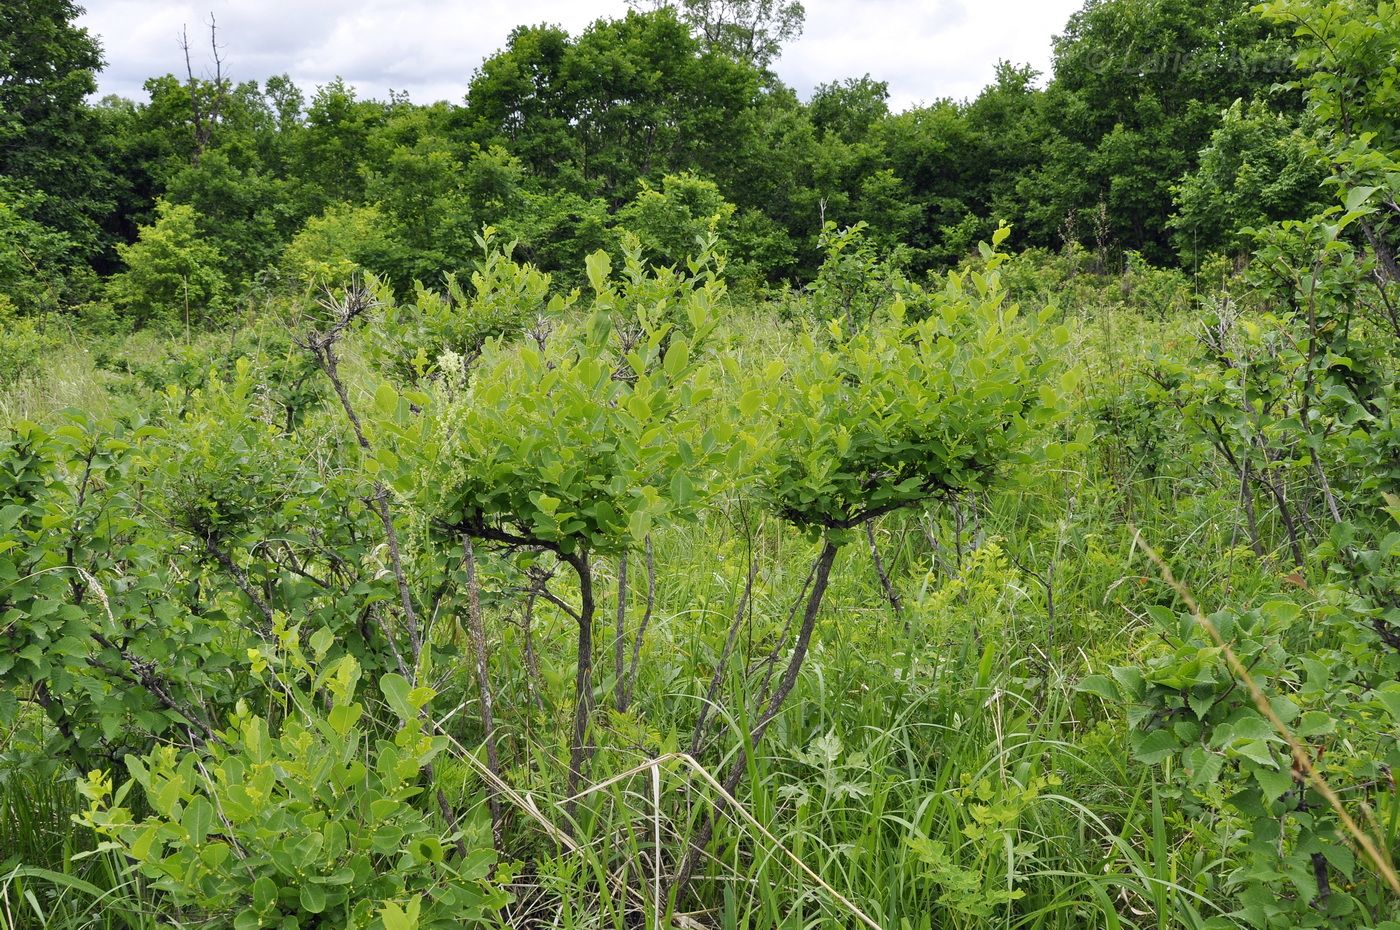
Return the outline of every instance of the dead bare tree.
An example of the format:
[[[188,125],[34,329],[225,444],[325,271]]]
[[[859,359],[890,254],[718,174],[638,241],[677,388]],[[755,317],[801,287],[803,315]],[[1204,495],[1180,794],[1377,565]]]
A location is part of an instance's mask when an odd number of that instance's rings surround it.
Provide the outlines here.
[[[196,78],[192,66],[190,44],[187,27],[182,27],[181,46],[185,60],[192,115],[193,149],[191,159],[193,164],[198,165],[204,152],[212,140],[214,129],[220,122],[227,96],[228,85],[223,73],[223,65],[217,35],[216,19],[211,11],[209,22],[211,51],[214,63],[214,73],[212,79],[201,80]]]
[[[779,54],[783,44],[800,36],[805,22],[805,10],[802,3],[791,0],[628,0],[631,6],[673,10],[681,21],[688,25],[707,50],[719,52],[766,68]]]

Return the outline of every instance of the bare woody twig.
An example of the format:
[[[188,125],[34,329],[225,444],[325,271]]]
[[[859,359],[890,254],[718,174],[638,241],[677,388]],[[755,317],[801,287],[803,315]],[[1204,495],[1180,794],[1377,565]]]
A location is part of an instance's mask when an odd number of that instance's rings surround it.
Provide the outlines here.
[[[689,751],[690,755],[695,756],[699,750],[709,716],[718,692],[740,628],[748,610],[757,571],[757,562],[751,559],[745,585],[727,635],[721,655],[715,666],[705,697],[701,703],[699,716],[693,731]]]
[[[908,629],[908,621],[904,614],[901,600],[885,568],[877,543],[874,526],[875,521],[871,520],[865,524],[866,536],[872,559],[873,566],[886,597],[896,618],[903,623],[906,633]]]
[[[566,560],[574,570],[578,579],[581,603],[577,618],[577,660],[575,686],[575,710],[567,782],[569,794],[574,794],[581,783],[584,767],[592,754],[592,748],[587,741],[593,706],[593,626],[596,609],[590,553],[586,549],[566,556]]]
[[[757,747],[768,727],[777,716],[795,686],[807,653],[839,545],[828,537],[814,563],[810,589],[791,657],[757,723],[747,737],[738,756],[732,764],[723,782],[725,793],[732,795],[742,778],[747,766],[749,747]],[[673,889],[677,897],[684,890],[716,825],[716,816],[713,811],[705,820],[689,844],[673,883]]]
[[[645,538],[645,547],[647,578],[647,590],[644,614],[634,638],[629,668],[627,674],[627,684],[623,692],[621,705],[618,710],[625,712],[634,695],[641,650],[645,635],[654,614],[655,598],[655,568],[651,536]]]
[[[354,434],[357,444],[366,455],[372,454],[373,449],[339,372],[336,345],[354,322],[371,311],[376,304],[367,289],[361,284],[348,290],[342,300],[329,295],[322,301],[322,307],[332,313],[332,323],[326,331],[309,333],[301,343],[315,358],[319,366],[330,381]],[[391,508],[389,490],[382,480],[375,479],[367,502],[381,523],[390,558],[390,565],[409,637],[411,652],[411,667],[404,676],[411,682],[417,682],[423,643],[417,614],[404,568]],[[443,789],[437,788],[436,797],[440,813],[447,824],[454,825],[457,819]],[[387,627],[385,633],[400,668],[404,670],[404,662]],[[465,840],[459,835],[455,845],[460,856],[466,856]],[[431,762],[424,771],[430,782],[434,780]]]
[[[618,577],[617,586],[618,590],[615,631],[613,641],[614,663],[614,705],[621,712],[626,705],[625,659],[626,655],[625,626],[628,589],[628,557],[625,551],[619,557]]]
[[[336,350],[337,344],[354,321],[368,313],[374,307],[374,301],[365,287],[361,285],[348,291],[344,299],[326,298],[321,305],[333,313],[332,326],[323,333],[311,333],[303,344],[314,356],[331,383],[350,424],[357,442],[364,453],[372,454],[373,448],[350,399],[343,379],[340,375]],[[408,632],[415,680],[422,648],[421,633],[412,595],[403,566],[399,542],[392,515],[389,490],[382,480],[376,479],[367,502],[382,525],[390,558],[391,568]]]

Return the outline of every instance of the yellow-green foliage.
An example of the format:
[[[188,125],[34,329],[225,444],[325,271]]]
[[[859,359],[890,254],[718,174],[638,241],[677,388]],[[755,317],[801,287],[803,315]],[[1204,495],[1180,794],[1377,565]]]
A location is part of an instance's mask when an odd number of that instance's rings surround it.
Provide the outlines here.
[[[618,218],[623,228],[637,235],[645,249],[649,260],[662,265],[681,265],[707,251],[706,242],[717,236],[722,242],[736,207],[724,198],[713,182],[689,173],[664,177],[659,189],[643,181],[637,197],[621,211]]]
[[[57,330],[56,321],[45,316],[21,317],[8,296],[0,293],[0,387],[6,386],[38,373],[45,357],[62,342]]]
[[[1017,575],[998,541],[993,538],[973,550],[962,567],[950,578],[943,580],[941,570],[931,565],[922,583],[920,595],[912,604],[917,624],[933,641],[941,641],[970,628],[980,635],[998,637],[1006,633],[1012,605],[1026,597],[1016,585]]]
[[[206,321],[219,310],[228,293],[228,286],[220,269],[222,255],[198,233],[195,209],[187,204],[173,204],[162,200],[157,202],[157,218],[154,224],[141,227],[136,241],[129,245],[119,245],[117,251],[126,268],[108,280],[106,297],[140,323],[169,322],[180,320]]]
[[[384,273],[384,264],[392,244],[386,229],[387,221],[376,206],[358,206],[337,203],[318,216],[310,218],[287,246],[282,257],[282,266],[302,287],[343,287],[355,274],[363,272]]]

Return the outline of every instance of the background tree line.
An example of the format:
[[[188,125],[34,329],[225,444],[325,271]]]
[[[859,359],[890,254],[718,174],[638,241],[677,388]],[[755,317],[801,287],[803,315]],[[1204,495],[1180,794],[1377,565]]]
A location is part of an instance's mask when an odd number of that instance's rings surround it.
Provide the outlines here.
[[[1252,15],[1243,0],[1089,0],[1055,40],[1053,72],[1044,83],[1031,67],[1000,63],[995,80],[971,101],[940,100],[893,114],[887,84],[868,75],[823,83],[804,101],[770,69],[779,44],[801,33],[802,6],[769,0],[656,2],[592,24],[576,37],[553,25],[521,26],[473,74],[464,102],[416,104],[399,94],[368,100],[337,79],[306,98],[289,76],[235,80],[221,67],[201,78],[197,39],[189,74],[151,77],[146,100],[92,99],[103,60],[99,40],[74,24],[80,8],[68,0],[19,0],[0,12],[0,289],[21,314],[95,301],[131,321],[220,307],[276,272],[303,277],[346,262],[386,275],[400,289],[474,262],[474,235],[488,223],[519,242],[519,254],[546,271],[572,273],[586,253],[613,243],[620,225],[637,232],[653,260],[680,262],[712,226],[736,280],[765,285],[811,281],[820,262],[822,223],[867,223],[871,237],[917,272],[954,265],[1004,220],[1017,226],[1019,244],[1055,248],[1080,242],[1107,259],[1135,250],[1154,263],[1196,265],[1207,252],[1244,253],[1238,229],[1308,212],[1325,171],[1311,144],[1298,93],[1273,90],[1290,68],[1283,29]]]

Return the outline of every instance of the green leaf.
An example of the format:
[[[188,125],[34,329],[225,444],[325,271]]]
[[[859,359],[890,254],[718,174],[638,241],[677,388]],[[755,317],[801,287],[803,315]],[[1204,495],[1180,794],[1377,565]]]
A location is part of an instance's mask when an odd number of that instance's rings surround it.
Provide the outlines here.
[[[631,512],[628,523],[628,533],[636,542],[641,542],[651,530],[652,522],[652,514],[648,508],[643,507]]]
[[[390,672],[381,677],[380,682],[381,691],[390,707],[401,719],[406,721],[416,717],[418,708],[414,706],[410,697],[413,689],[409,682],[401,674]]]
[[[1345,202],[1345,208],[1346,212],[1350,213],[1358,210],[1379,188],[1375,187],[1356,187],[1348,191]]]
[[[663,361],[663,368],[668,377],[674,380],[679,377],[688,363],[690,356],[688,343],[684,339],[676,338],[668,350]]]
[[[327,894],[325,889],[318,885],[309,883],[301,886],[299,896],[301,908],[309,913],[318,914],[324,911],[327,901]]]
[[[1097,695],[1107,701],[1117,703],[1120,699],[1118,691],[1112,680],[1103,675],[1093,674],[1082,679],[1075,688],[1079,692]]]
[[[1259,783],[1266,801],[1274,801],[1283,795],[1293,784],[1293,779],[1290,772],[1281,772],[1263,768],[1255,768],[1253,771],[1256,779]]]
[[[694,499],[694,491],[692,483],[684,471],[678,470],[673,473],[670,489],[672,499],[679,508],[687,508]]]
[[[182,820],[182,825],[187,830],[190,843],[196,847],[203,844],[215,819],[215,810],[208,800],[202,797],[195,797],[187,805]]]
[[[374,401],[377,409],[380,413],[387,414],[393,413],[397,408],[399,397],[395,388],[387,382],[382,382],[375,391]]]
[[[1190,772],[1190,784],[1194,787],[1202,787],[1214,783],[1219,777],[1224,765],[1224,757],[1217,753],[1211,752],[1199,746],[1195,746],[1183,754],[1182,760],[1183,764]]]
[[[1260,612],[1283,627],[1290,627],[1297,622],[1302,613],[1301,607],[1291,601],[1275,600],[1266,603],[1259,608]]]
[[[401,908],[397,902],[387,901],[379,913],[384,926],[384,930],[417,930],[421,905],[421,896],[414,896],[409,902],[407,908]]]
[[[611,259],[605,251],[599,250],[585,257],[585,265],[587,277],[595,292],[601,293],[605,289],[611,268]]]
[[[153,825],[146,827],[130,845],[129,850],[131,857],[139,861],[145,860],[150,856],[157,837],[157,828]]]
[[[1262,766],[1277,768],[1278,764],[1268,745],[1264,741],[1251,739],[1238,742],[1230,747],[1232,751]]]
[[[1391,682],[1384,685],[1376,691],[1376,696],[1394,721],[1400,722],[1400,683]]]
[[[1140,699],[1145,691],[1145,683],[1142,673],[1138,668],[1131,666],[1110,668],[1111,675],[1121,688],[1125,696],[1131,699]]]
[[[1210,709],[1214,706],[1216,699],[1215,688],[1210,685],[1192,689],[1187,698],[1188,704],[1198,720],[1204,720]]]
[[[328,721],[333,730],[339,735],[343,737],[352,729],[361,717],[364,708],[358,703],[338,705],[332,708],[328,715]]]
[[[1250,786],[1227,798],[1227,802],[1238,809],[1242,813],[1249,817],[1257,819],[1263,819],[1269,816],[1268,812],[1265,807],[1259,790]]]
[[[494,850],[488,846],[470,851],[466,858],[460,861],[456,867],[459,878],[466,881],[479,881],[487,878],[491,873],[491,867],[497,858]]]
[[[1157,764],[1172,756],[1180,747],[1174,735],[1168,730],[1160,729],[1147,734],[1133,733],[1130,739],[1133,758],[1145,764]]]
[[[1349,880],[1353,878],[1355,867],[1355,859],[1354,854],[1350,848],[1342,844],[1329,842],[1324,844],[1322,848],[1323,855],[1331,866],[1336,869]]]
[[[262,876],[254,882],[251,890],[254,906],[258,912],[265,914],[275,906],[278,895],[277,884],[269,876]]]
[[[310,636],[309,643],[314,655],[318,660],[322,658],[334,643],[334,634],[328,627],[323,627]]]
[[[1328,735],[1335,732],[1337,724],[1336,718],[1331,714],[1320,711],[1310,711],[1303,714],[1301,719],[1295,728],[1296,735],[1303,738],[1311,738],[1317,736]]]

